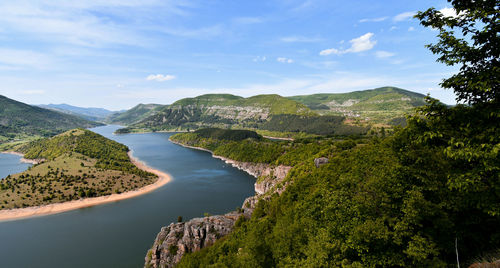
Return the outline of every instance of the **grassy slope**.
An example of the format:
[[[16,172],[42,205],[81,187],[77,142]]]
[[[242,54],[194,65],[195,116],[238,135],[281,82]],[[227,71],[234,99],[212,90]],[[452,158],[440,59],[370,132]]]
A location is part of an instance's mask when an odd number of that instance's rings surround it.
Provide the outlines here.
[[[167,107],[158,109],[156,113],[132,125],[128,128],[121,131],[134,132],[151,130],[155,131],[166,130],[175,131],[208,127],[217,127],[226,128],[230,127],[241,128],[249,128],[258,123],[263,113],[266,116],[277,114],[289,114],[312,115],[316,114],[304,105],[289,99],[276,95],[261,95],[245,98],[228,94],[209,94],[191,98],[186,98],[178,101]],[[254,114],[254,116],[250,116],[243,120],[238,117],[241,113]],[[223,111],[220,109],[227,109]]]
[[[321,114],[328,114],[354,116],[359,115],[360,117],[380,123],[386,123],[395,118],[404,116],[405,113],[410,113],[416,107],[425,105],[424,98],[425,96],[421,94],[394,87],[383,87],[376,89],[335,94],[318,94],[288,97],[291,99],[302,103]],[[350,105],[346,105],[350,102]]]
[[[34,106],[29,105],[1,96],[0,97],[0,143],[3,142],[24,139],[33,136],[51,136],[76,127],[94,127],[102,124],[85,120],[79,117],[49,110]]]
[[[27,171],[10,176],[0,181],[0,208],[14,208],[40,205],[61,202],[78,199],[82,197],[93,197],[123,192],[139,188],[154,182],[156,178],[153,174],[142,171],[130,162],[127,154],[128,148],[123,145],[87,130],[81,129],[74,129],[66,132],[49,139],[38,140],[20,148],[26,158],[35,159],[42,158],[48,160],[32,167]]]
[[[156,104],[139,104],[134,107],[124,112],[120,113],[116,113],[109,116],[106,120],[107,122],[117,124],[121,124],[128,125],[139,121],[149,116],[159,109],[165,107],[164,105]]]
[[[187,98],[177,101],[171,105],[171,107],[192,105],[202,106],[200,105],[209,106],[228,106],[251,107],[269,108],[270,114],[312,114],[312,112],[304,105],[295,101],[293,101],[275,94],[263,95],[259,95],[246,98],[229,94],[207,94],[192,98]]]

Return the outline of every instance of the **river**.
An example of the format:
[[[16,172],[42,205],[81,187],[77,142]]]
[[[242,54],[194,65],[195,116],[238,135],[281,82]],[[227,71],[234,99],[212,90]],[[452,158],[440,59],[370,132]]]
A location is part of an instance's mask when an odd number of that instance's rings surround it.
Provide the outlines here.
[[[255,179],[244,172],[232,167],[217,159],[212,158],[210,153],[182,147],[167,141],[173,133],[153,133],[113,135],[118,126],[102,126],[90,130],[126,145],[133,151],[133,155],[153,168],[169,173],[174,178],[171,182],[151,193],[134,198],[107,204],[81,209],[59,214],[6,222],[0,222],[0,267],[142,267],[146,253],[154,240],[161,227],[176,221],[178,216],[182,216],[185,220],[196,217],[202,217],[205,212],[212,214],[222,214],[241,206],[245,198],[254,194],[253,186]],[[1,154],[0,159],[0,178],[25,169],[30,165],[19,162],[19,156]]]

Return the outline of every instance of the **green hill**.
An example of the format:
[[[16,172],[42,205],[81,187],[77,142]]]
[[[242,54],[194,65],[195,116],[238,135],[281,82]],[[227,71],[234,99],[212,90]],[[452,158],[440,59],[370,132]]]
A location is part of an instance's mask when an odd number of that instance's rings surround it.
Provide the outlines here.
[[[311,109],[320,114],[329,115],[341,115],[349,117],[357,117],[381,123],[389,123],[393,118],[401,117],[406,113],[410,112],[416,107],[425,105],[424,99],[425,95],[394,87],[383,87],[381,88],[346,93],[330,94],[318,94],[288,97],[289,99],[294,100],[308,106]]]
[[[279,114],[308,115],[316,115],[309,108],[302,104],[292,100],[276,95],[261,95],[245,98],[228,94],[209,94],[191,98],[187,98],[177,101],[171,105],[160,108],[154,110],[154,113],[135,123],[130,125],[127,129],[121,130],[121,132],[140,131],[153,131],[172,130],[179,131],[209,127],[230,128],[257,128],[259,124],[267,120],[270,116]]]
[[[30,105],[16,101],[0,95],[0,143],[23,139],[34,136],[41,136],[45,137],[52,136],[72,128],[81,127],[87,128],[102,125],[102,123],[92,122],[76,116],[62,113]]]
[[[117,124],[129,125],[142,120],[147,117],[155,113],[159,109],[165,107],[164,105],[156,104],[139,104],[134,107],[130,109],[123,112],[120,112],[109,115],[105,121],[108,123]]]
[[[156,181],[155,175],[139,169],[132,163],[127,154],[128,147],[86,129],[74,129],[53,137],[37,140],[21,146],[18,151],[24,153],[24,157],[28,159],[43,159],[42,163],[33,166],[26,171],[18,174],[8,176],[0,181],[0,209],[4,209],[36,206],[73,200],[85,197],[94,197],[119,193],[136,189]]]

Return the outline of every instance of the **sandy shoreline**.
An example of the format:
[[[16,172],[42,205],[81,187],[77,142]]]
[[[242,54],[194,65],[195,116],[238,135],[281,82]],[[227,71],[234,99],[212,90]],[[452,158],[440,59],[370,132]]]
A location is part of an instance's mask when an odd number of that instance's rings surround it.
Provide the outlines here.
[[[139,189],[126,192],[119,194],[115,194],[91,198],[88,198],[66,202],[33,207],[5,210],[0,210],[0,221],[14,220],[19,219],[40,216],[55,214],[77,209],[94,206],[107,203],[114,202],[139,196],[153,191],[157,189],[171,181],[172,177],[168,174],[152,168],[144,164],[144,163],[133,157],[131,151],[128,154],[133,164],[134,164],[139,168],[145,171],[151,172],[159,177],[155,183],[147,185]]]
[[[44,159],[26,159],[22,156],[25,156],[21,153],[12,151],[1,152],[3,153],[6,154],[11,154],[23,157],[20,160],[21,162],[26,163],[32,164],[34,165],[40,163],[44,161]]]

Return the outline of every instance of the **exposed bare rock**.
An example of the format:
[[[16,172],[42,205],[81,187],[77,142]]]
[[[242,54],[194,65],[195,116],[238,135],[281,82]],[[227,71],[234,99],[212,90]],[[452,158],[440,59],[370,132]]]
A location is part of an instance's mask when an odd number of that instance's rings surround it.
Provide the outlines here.
[[[329,159],[325,157],[322,157],[314,159],[314,163],[317,168],[318,168],[323,165],[328,163],[329,161]]]
[[[172,267],[179,262],[184,254],[190,252],[197,251],[204,247],[211,245],[219,238],[228,234],[233,228],[235,222],[241,213],[227,213],[229,214],[199,218],[194,218],[187,222],[177,223],[173,223],[168,226],[162,228],[160,232],[157,236],[151,249],[149,250],[145,259],[145,267]]]
[[[220,159],[224,161],[228,164],[231,164],[232,166],[244,171],[259,179],[255,184],[255,190],[257,194],[261,195],[267,192],[281,182],[282,182],[292,167],[288,166],[281,165],[274,167],[268,164],[260,163],[242,162],[229,159],[219,156],[214,155],[213,157]]]
[[[471,268],[499,268],[500,266],[500,260],[495,260],[497,261],[489,262],[478,263],[474,263],[468,267]]]

